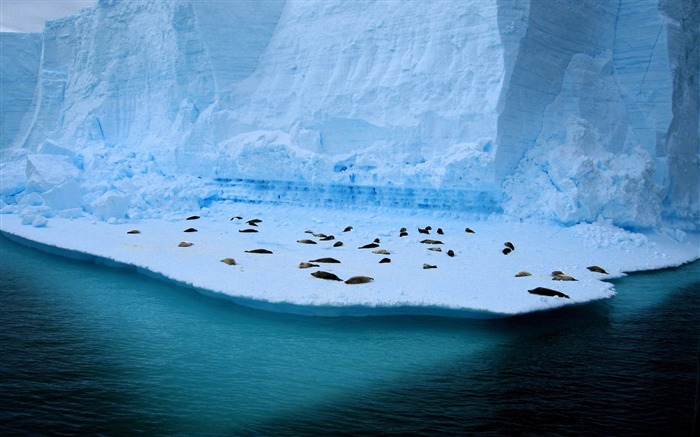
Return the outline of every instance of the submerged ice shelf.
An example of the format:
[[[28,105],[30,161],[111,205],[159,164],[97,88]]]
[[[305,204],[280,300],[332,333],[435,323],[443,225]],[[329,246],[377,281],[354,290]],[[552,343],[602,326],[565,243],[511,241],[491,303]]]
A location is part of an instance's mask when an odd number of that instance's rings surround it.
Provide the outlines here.
[[[111,224],[86,217],[70,219],[54,218],[39,226],[23,225],[20,215],[1,215],[0,227],[4,235],[31,244],[47,245],[65,254],[72,253],[129,266],[230,299],[240,304],[275,311],[321,315],[430,314],[464,317],[500,317],[579,304],[612,297],[616,293],[608,279],[621,276],[625,272],[675,266],[698,258],[697,235],[687,235],[682,243],[664,234],[645,235],[627,232],[605,223],[584,224],[571,227],[515,222],[497,216],[483,221],[433,213],[391,214],[354,210],[347,211],[223,202],[197,212],[202,218],[147,219]],[[361,274],[375,279],[370,283],[353,285],[315,278],[309,273],[322,269],[344,279]],[[565,293],[570,299],[532,295],[527,290],[545,286]],[[342,262],[301,270],[299,263],[325,257],[334,257]],[[370,242],[379,237],[379,248],[390,252],[384,256],[359,247]],[[551,271],[560,270],[578,279],[574,282],[552,281]],[[323,242],[306,231],[335,235],[333,240]],[[507,255],[502,254],[505,240],[513,243],[517,249]],[[609,275],[588,271],[590,264],[605,267]],[[263,220],[256,228],[244,223],[253,217]],[[426,238],[440,240],[445,244],[429,245],[420,242]],[[269,249],[273,254],[258,254],[245,251],[260,248]],[[420,234],[417,229],[430,225],[433,229],[430,235]],[[314,239],[318,244],[298,244],[299,239]],[[407,227],[409,236],[399,237],[399,228]],[[517,271],[530,271],[532,276],[516,277]],[[235,266],[219,261],[225,258],[234,258]],[[193,243],[190,247],[178,247],[183,240]],[[436,265],[436,269],[423,269],[423,264]],[[428,247],[442,247],[442,252],[430,251]],[[392,259],[390,263],[378,263],[384,257]],[[251,228],[259,232],[245,233],[240,230]],[[448,249],[454,250],[454,258],[445,254]],[[342,232],[348,226],[353,226],[352,231]],[[476,233],[465,233],[466,226]],[[139,234],[126,233],[138,228]],[[198,232],[183,232],[192,227]],[[439,226],[444,234],[435,234]]]

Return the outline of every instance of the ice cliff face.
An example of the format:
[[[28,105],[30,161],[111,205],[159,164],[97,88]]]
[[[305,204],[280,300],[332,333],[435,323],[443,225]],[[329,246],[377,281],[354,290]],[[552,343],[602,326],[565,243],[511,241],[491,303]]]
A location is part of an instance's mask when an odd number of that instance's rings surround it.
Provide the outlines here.
[[[264,0],[260,2],[179,1],[163,2],[100,0],[96,7],[77,16],[47,23],[38,60],[36,40],[2,34],[2,47],[12,47],[22,61],[8,64],[3,53],[2,146],[5,151],[3,200],[13,206],[34,192],[32,206],[46,206],[46,186],[26,182],[50,171],[31,166],[36,154],[63,156],[78,172],[63,175],[70,206],[108,217],[138,216],[156,205],[165,208],[167,197],[188,197],[201,204],[210,199],[231,197],[275,201],[283,200],[446,208],[488,213],[502,210],[517,217],[536,217],[571,223],[605,218],[628,227],[657,226],[662,218],[697,226],[699,214],[698,88],[700,7],[697,0],[541,1],[513,0],[416,2],[398,1]],[[177,188],[195,187],[191,197],[164,189],[177,174]]]

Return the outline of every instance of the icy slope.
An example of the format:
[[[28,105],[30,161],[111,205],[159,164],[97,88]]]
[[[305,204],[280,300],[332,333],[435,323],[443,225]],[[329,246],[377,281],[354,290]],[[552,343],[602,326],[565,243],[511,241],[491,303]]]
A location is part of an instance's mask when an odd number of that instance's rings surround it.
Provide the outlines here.
[[[482,215],[503,211],[518,218],[542,218],[566,224],[605,219],[630,228],[659,226],[664,218],[683,228],[697,228],[700,219],[698,141],[699,2],[668,0],[564,1],[437,1],[433,2],[304,0],[240,2],[174,0],[168,2],[104,0],[75,17],[47,23],[35,91],[25,86],[2,96],[3,118],[8,108],[28,107],[20,129],[4,131],[1,144],[4,150],[2,201],[17,208],[44,206],[46,215],[104,211],[99,217],[120,219],[158,214],[158,209],[179,209],[178,195],[163,196],[167,183],[192,189],[185,197],[205,205],[235,189],[247,200],[308,202],[330,197],[337,203],[457,209]],[[74,166],[55,187],[26,183],[40,171],[31,165],[35,154],[62,156]],[[3,65],[3,74],[19,78],[29,61]],[[30,51],[28,40],[3,38],[3,44]],[[102,208],[117,198],[119,207]]]

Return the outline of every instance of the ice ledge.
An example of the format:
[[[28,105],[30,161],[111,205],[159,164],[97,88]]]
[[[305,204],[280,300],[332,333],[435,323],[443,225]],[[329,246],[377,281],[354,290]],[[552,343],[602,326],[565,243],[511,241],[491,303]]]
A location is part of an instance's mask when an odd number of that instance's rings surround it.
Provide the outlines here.
[[[621,276],[626,272],[676,266],[699,258],[697,234],[686,235],[683,243],[662,234],[635,234],[604,224],[579,225],[567,228],[554,225],[513,223],[501,217],[475,222],[428,213],[399,216],[356,211],[346,212],[274,206],[230,204],[197,212],[203,217],[189,222],[180,217],[169,220],[148,220],[112,224],[83,217],[75,219],[51,218],[40,227],[23,225],[34,221],[15,215],[0,215],[0,231],[9,238],[59,255],[130,267],[142,272],[192,287],[203,293],[226,297],[239,304],[265,310],[309,315],[342,316],[405,314],[482,318],[501,317],[582,304],[615,296],[613,285],[603,280]],[[309,274],[317,270],[329,271],[345,279],[359,274],[376,278],[372,283],[356,285],[318,279]],[[341,264],[325,264],[313,269],[298,269],[298,263],[321,257],[333,257],[341,260]],[[546,286],[567,294],[570,299],[532,295],[527,290]],[[380,238],[380,247],[389,251],[390,255],[380,255],[358,247],[375,239]],[[443,252],[428,251],[428,245],[419,243],[425,238],[443,240]],[[254,217],[262,219],[257,233],[238,233],[249,226],[244,221]],[[560,270],[576,278],[576,282],[552,281],[552,270]],[[306,229],[335,235],[335,240],[323,242],[305,233]],[[589,271],[585,267],[594,264],[604,267],[611,274],[603,275]],[[506,256],[501,252],[505,241],[512,241],[517,249]],[[270,255],[252,254],[244,251],[263,247],[274,252]],[[433,226],[432,235],[418,234],[417,227]],[[298,244],[296,240],[310,238],[319,241],[314,245]],[[235,258],[237,263],[231,267],[219,261],[227,257]],[[401,225],[409,229],[409,237],[398,237]],[[522,269],[531,272],[532,276],[514,277]],[[190,247],[178,247],[178,243],[187,240],[195,244]],[[423,270],[423,263],[437,265],[436,269]],[[187,227],[195,227],[199,232],[183,233]],[[391,263],[379,264],[382,257],[391,258]],[[140,234],[127,234],[128,229],[140,229]],[[351,232],[341,232],[348,224],[354,226]],[[444,228],[444,235],[434,234],[438,227]],[[229,220],[234,215],[244,216],[244,220]],[[336,241],[344,241],[343,247],[332,247]],[[464,231],[467,226],[475,230],[473,235]],[[445,252],[454,249],[455,257],[449,257]]]

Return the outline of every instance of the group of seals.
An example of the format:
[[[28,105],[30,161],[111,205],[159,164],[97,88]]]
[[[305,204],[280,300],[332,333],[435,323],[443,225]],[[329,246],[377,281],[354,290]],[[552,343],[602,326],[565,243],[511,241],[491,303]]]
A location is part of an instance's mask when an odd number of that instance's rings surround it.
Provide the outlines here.
[[[538,287],[528,290],[529,294],[571,299],[568,295],[559,291],[544,287]],[[323,257],[299,263],[298,267],[302,269],[319,267],[321,263],[341,263],[337,258]],[[344,281],[333,273],[319,270],[311,273],[315,278],[337,281]],[[362,284],[372,282],[374,278],[367,276],[352,276],[343,282],[350,284]],[[578,281],[575,278],[560,271],[552,271],[551,276],[552,280],[559,281]],[[330,241],[336,238],[332,235],[305,231],[322,241]],[[380,238],[375,238],[373,242],[359,247],[359,249],[377,249],[380,245]],[[273,254],[271,250],[260,248],[244,251],[253,254]],[[515,245],[508,240],[504,245],[503,253],[507,254],[515,250]],[[609,273],[597,265],[587,266],[588,271],[604,274]],[[431,245],[443,245],[442,240],[424,239],[419,243]],[[223,264],[232,265],[237,265],[234,258],[228,257],[220,260]],[[259,219],[251,219],[246,222],[249,226],[256,227],[263,221]],[[316,245],[316,241],[309,239],[301,239],[296,242],[303,244]],[[417,228],[420,234],[430,234],[431,225],[424,228]],[[385,249],[372,250],[374,254],[390,255],[389,251]],[[190,247],[194,243],[182,240],[177,246],[182,247]],[[257,229],[247,228],[238,230],[242,233],[257,233]],[[514,275],[520,277],[532,276],[530,272],[520,271]],[[409,231],[403,226],[399,232],[399,237],[407,236]],[[422,269],[437,269],[436,265],[424,263]],[[141,234],[139,229],[130,229],[126,234]],[[391,263],[391,258],[382,258],[378,263]],[[199,231],[195,228],[188,228],[183,231],[190,233]],[[353,226],[346,226],[342,232],[349,232],[353,230]],[[184,220],[199,220],[199,216],[193,215]],[[455,257],[455,252],[451,249],[446,252],[448,256]],[[332,247],[339,247],[344,244],[340,241],[336,241]],[[429,250],[439,252],[443,251],[438,247],[430,247]],[[464,229],[466,233],[476,233],[468,227]],[[444,230],[438,227],[437,234],[444,235]],[[230,220],[242,220],[241,216],[234,216]]]
[[[311,272],[311,276],[321,279],[337,281],[343,281],[343,280],[336,275],[332,273],[324,271]],[[354,276],[344,281],[346,284],[363,284],[368,283],[374,281],[374,278],[367,276]]]

